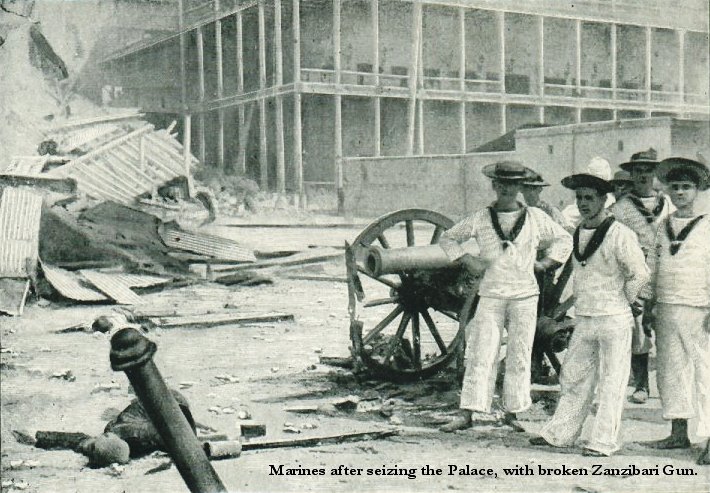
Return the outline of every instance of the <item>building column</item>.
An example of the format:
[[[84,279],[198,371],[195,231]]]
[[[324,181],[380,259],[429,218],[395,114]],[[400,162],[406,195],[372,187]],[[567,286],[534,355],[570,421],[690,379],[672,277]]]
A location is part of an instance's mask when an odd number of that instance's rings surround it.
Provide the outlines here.
[[[204,61],[204,40],[202,28],[200,27],[196,28],[197,42],[198,72],[199,80],[199,100],[201,104],[204,104],[205,98],[205,84]],[[203,111],[201,110],[198,115],[198,144],[199,160],[205,166],[206,154],[205,131],[205,116]]]
[[[498,36],[500,59],[500,68],[499,66],[500,74],[501,89],[505,94],[505,83],[506,63],[505,59],[506,55],[505,21],[505,12],[502,11],[497,12],[498,28]],[[503,118],[504,123],[505,118]]]
[[[417,155],[424,155],[424,112],[425,100],[418,97],[417,100],[417,117],[418,121],[417,132],[418,132],[417,139]],[[417,91],[424,87],[423,70],[423,32],[420,30],[419,41],[419,47],[418,64],[419,62],[418,74]]]
[[[500,105],[500,115],[501,127],[500,131],[501,135],[505,134],[507,131],[507,104],[503,103],[501,104]]]
[[[679,58],[678,56],[679,64],[678,76],[679,92],[679,102],[681,105],[685,103],[685,76],[684,72],[685,68],[685,35],[687,31],[683,30],[678,31],[679,47]]]
[[[408,105],[408,126],[407,155],[414,155],[416,116],[417,87],[419,80],[419,74],[418,74],[420,63],[419,58],[421,41],[422,17],[422,5],[419,1],[413,4],[412,31],[412,40],[411,47],[412,51],[409,78],[409,85],[410,95]]]
[[[617,24],[611,24],[610,32],[611,36],[611,46],[612,68],[611,80],[612,98],[615,100],[617,97],[617,67],[618,63],[617,58]]]
[[[300,43],[300,0],[293,0],[292,5],[292,24],[293,46],[293,68],[294,88],[293,131],[293,159],[295,175],[295,188],[298,194],[300,207],[305,208],[307,207],[305,196],[302,151],[302,117],[301,112],[302,100],[300,84],[301,74],[301,69],[300,58],[301,54]]]
[[[544,16],[538,16],[538,32],[539,38],[538,43],[538,56],[539,72],[538,76],[539,94],[540,96],[544,96],[545,88],[545,84],[544,80],[545,76],[545,69],[544,46]]]
[[[187,97],[186,74],[186,34],[184,31],[184,0],[179,0],[178,5],[178,21],[179,23],[178,28],[180,33],[179,38],[180,60],[180,76],[181,98],[182,111],[187,112]]]
[[[645,30],[645,81],[646,101],[651,102],[652,74],[651,66],[652,62],[652,30],[650,26],[647,26]]]
[[[267,109],[266,100],[263,95],[259,98],[260,120],[260,151],[259,155],[260,167],[260,186],[263,192],[268,189],[268,166],[267,143],[267,117],[266,113]],[[258,0],[258,41],[259,75],[259,87],[262,92],[266,87],[266,70],[265,21],[264,0]]]
[[[379,0],[370,0],[372,29],[373,47],[373,74],[375,85],[379,86],[380,63],[379,52]]]
[[[223,70],[222,30],[222,25],[221,20],[215,20],[215,41],[217,80],[217,99],[222,99],[224,91]],[[218,167],[223,170],[225,169],[224,129],[225,121],[225,112],[223,108],[218,109],[218,122],[217,145]],[[215,2],[215,10],[219,10],[219,2]]]
[[[192,159],[192,155],[190,150],[191,146],[191,116],[188,112],[183,115],[183,163],[185,175],[187,180],[188,192],[188,197],[194,197],[194,185],[191,171]],[[144,142],[142,138],[140,142]]]
[[[278,193],[285,193],[285,154],[283,110],[283,95],[276,95],[276,102],[276,188]],[[282,33],[282,9],[281,0],[274,0],[274,38],[275,72],[275,85],[280,88],[283,84],[283,56]]]
[[[342,129],[342,97],[339,93],[334,96],[335,111],[334,134],[335,158],[335,181],[338,205],[338,213],[343,213],[344,200],[343,189],[343,152]],[[341,74],[341,0],[333,0],[333,51],[336,89],[340,90]]]
[[[236,41],[237,63],[237,94],[244,94],[244,74],[243,51],[243,20],[242,13],[238,12],[235,17],[236,25]],[[239,135],[241,141],[248,142],[243,137],[243,133],[250,131],[245,125],[245,102],[238,105]],[[237,171],[242,175],[246,175],[246,148],[240,148],[238,152],[237,163]]]
[[[581,97],[581,76],[582,72],[581,68],[582,64],[581,58],[582,52],[582,31],[581,20],[577,19],[575,27],[576,33],[576,68],[575,72],[577,93]]]
[[[465,9],[461,6],[458,10],[459,42],[460,47],[459,54],[459,87],[461,100],[459,108],[459,127],[460,151],[463,155],[467,152],[466,139],[466,109],[465,94],[466,88],[465,83],[466,61],[466,47],[465,24]]]

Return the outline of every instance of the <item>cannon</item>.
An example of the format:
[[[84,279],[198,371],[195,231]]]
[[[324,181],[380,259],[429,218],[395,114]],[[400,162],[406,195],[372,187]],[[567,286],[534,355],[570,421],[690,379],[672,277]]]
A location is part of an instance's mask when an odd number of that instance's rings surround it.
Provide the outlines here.
[[[478,300],[477,293],[480,279],[449,260],[437,243],[443,233],[453,225],[453,220],[443,215],[426,209],[405,209],[382,216],[366,227],[346,249],[345,257],[348,286],[348,308],[350,319],[351,352],[355,365],[377,376],[395,381],[410,381],[429,377],[447,368],[462,370],[467,324],[474,316]],[[557,354],[565,349],[573,327],[573,320],[566,315],[574,300],[559,301],[572,271],[569,261],[560,271],[556,281],[549,274],[540,280],[541,289],[535,345],[533,349],[533,375],[539,375],[546,359],[558,375],[561,370]],[[475,245],[462,245],[475,255]]]

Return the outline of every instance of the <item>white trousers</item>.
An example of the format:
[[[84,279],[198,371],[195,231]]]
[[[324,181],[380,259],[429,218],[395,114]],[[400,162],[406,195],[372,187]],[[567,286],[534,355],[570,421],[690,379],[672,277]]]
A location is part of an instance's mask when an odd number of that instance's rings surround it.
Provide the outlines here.
[[[486,297],[481,297],[473,319],[467,328],[466,361],[460,408],[483,412],[490,412],[497,377],[498,357],[502,337],[505,329],[508,334],[503,392],[503,405],[508,412],[522,412],[531,406],[530,387],[531,356],[536,324],[538,296],[533,296],[522,299],[501,299]]]
[[[698,418],[697,436],[705,438],[710,436],[710,333],[704,329],[703,324],[710,313],[710,309],[679,305],[661,303],[657,304],[657,381],[665,419],[685,419]]]
[[[564,360],[560,379],[561,395],[554,415],[541,431],[541,436],[554,446],[571,446],[579,436],[595,395],[597,384],[599,389],[599,405],[586,448],[610,455],[620,448],[618,441],[627,385],[630,369],[631,343],[634,320],[630,314],[593,317],[579,316]]]

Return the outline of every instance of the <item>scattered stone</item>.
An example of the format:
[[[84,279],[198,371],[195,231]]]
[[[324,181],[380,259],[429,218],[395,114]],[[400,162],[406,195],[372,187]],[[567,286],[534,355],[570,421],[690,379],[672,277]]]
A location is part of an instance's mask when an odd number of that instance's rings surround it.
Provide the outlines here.
[[[239,428],[239,433],[241,437],[248,438],[252,438],[266,435],[266,425],[262,423],[254,422],[250,422],[245,421],[237,423],[237,427]]]
[[[224,375],[218,375],[213,378],[215,378],[223,382],[228,383],[238,383],[239,379],[236,377],[232,375],[226,374],[222,374]]]
[[[309,423],[306,423],[302,424],[302,428],[305,429],[315,429],[318,427],[317,424],[308,422]]]
[[[95,385],[94,389],[91,392],[92,394],[102,392],[109,392],[112,390],[117,390],[121,388],[121,385],[117,382],[109,382],[111,383],[99,384]]]
[[[37,306],[42,307],[47,307],[51,305],[51,303],[49,300],[42,298],[38,300],[37,305]]]
[[[310,364],[306,369],[306,371],[312,371],[317,369],[317,366],[314,364]]]
[[[397,425],[402,425],[403,423],[402,419],[397,416],[391,416],[389,419],[390,424]]]
[[[109,467],[107,471],[109,475],[116,476],[121,476],[125,470],[125,466],[116,463],[112,463]]]
[[[272,367],[271,370],[272,373],[277,373],[279,370],[279,368],[277,367]]]
[[[221,408],[217,406],[213,406],[209,408],[208,407],[208,411],[216,414],[220,414],[221,412]]]
[[[53,373],[50,378],[53,379],[62,379],[67,381],[74,382],[76,379],[71,370],[67,369],[62,371]]]
[[[183,390],[191,387],[197,384],[195,383],[197,382],[190,381],[186,381],[184,382],[180,382],[179,385],[180,389]]]
[[[333,402],[332,403],[337,410],[347,412],[354,412],[357,408],[358,403],[360,402],[360,398],[356,396],[348,396],[344,398]]]
[[[380,394],[376,391],[372,389],[369,389],[362,393],[361,399],[367,401],[372,400],[376,400],[380,398]]]
[[[221,409],[222,414],[235,414],[236,412],[237,411],[233,408],[229,407],[226,407]]]
[[[301,431],[300,429],[295,427],[296,426],[288,426],[284,425],[283,431],[287,433],[299,434]]]
[[[322,348],[314,348],[314,352],[317,354],[321,354],[323,350]]]
[[[241,409],[237,414],[238,419],[242,420],[246,420],[251,419],[252,416],[251,415],[249,411],[244,409]]]
[[[17,469],[21,468],[24,462],[23,460],[11,460],[9,463],[11,469]]]

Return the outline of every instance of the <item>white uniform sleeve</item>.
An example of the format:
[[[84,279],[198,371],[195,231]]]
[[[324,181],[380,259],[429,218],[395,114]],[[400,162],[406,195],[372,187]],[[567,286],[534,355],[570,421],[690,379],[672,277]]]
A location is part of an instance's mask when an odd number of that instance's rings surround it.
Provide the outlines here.
[[[618,232],[616,246],[616,253],[617,261],[621,268],[622,274],[624,278],[624,292],[629,303],[635,302],[644,288],[646,287],[650,280],[650,271],[646,263],[643,252],[637,238],[636,234],[627,228],[621,228]]]
[[[478,215],[474,214],[465,218],[453,226],[442,235],[439,241],[439,244],[447,256],[452,262],[464,256],[467,252],[461,247],[461,243],[465,242],[476,236],[477,232]]]
[[[557,223],[549,216],[538,209],[539,213],[534,214],[539,230],[541,244],[545,244],[546,253],[547,257],[562,264],[565,263],[573,248],[572,237],[564,228]]]

